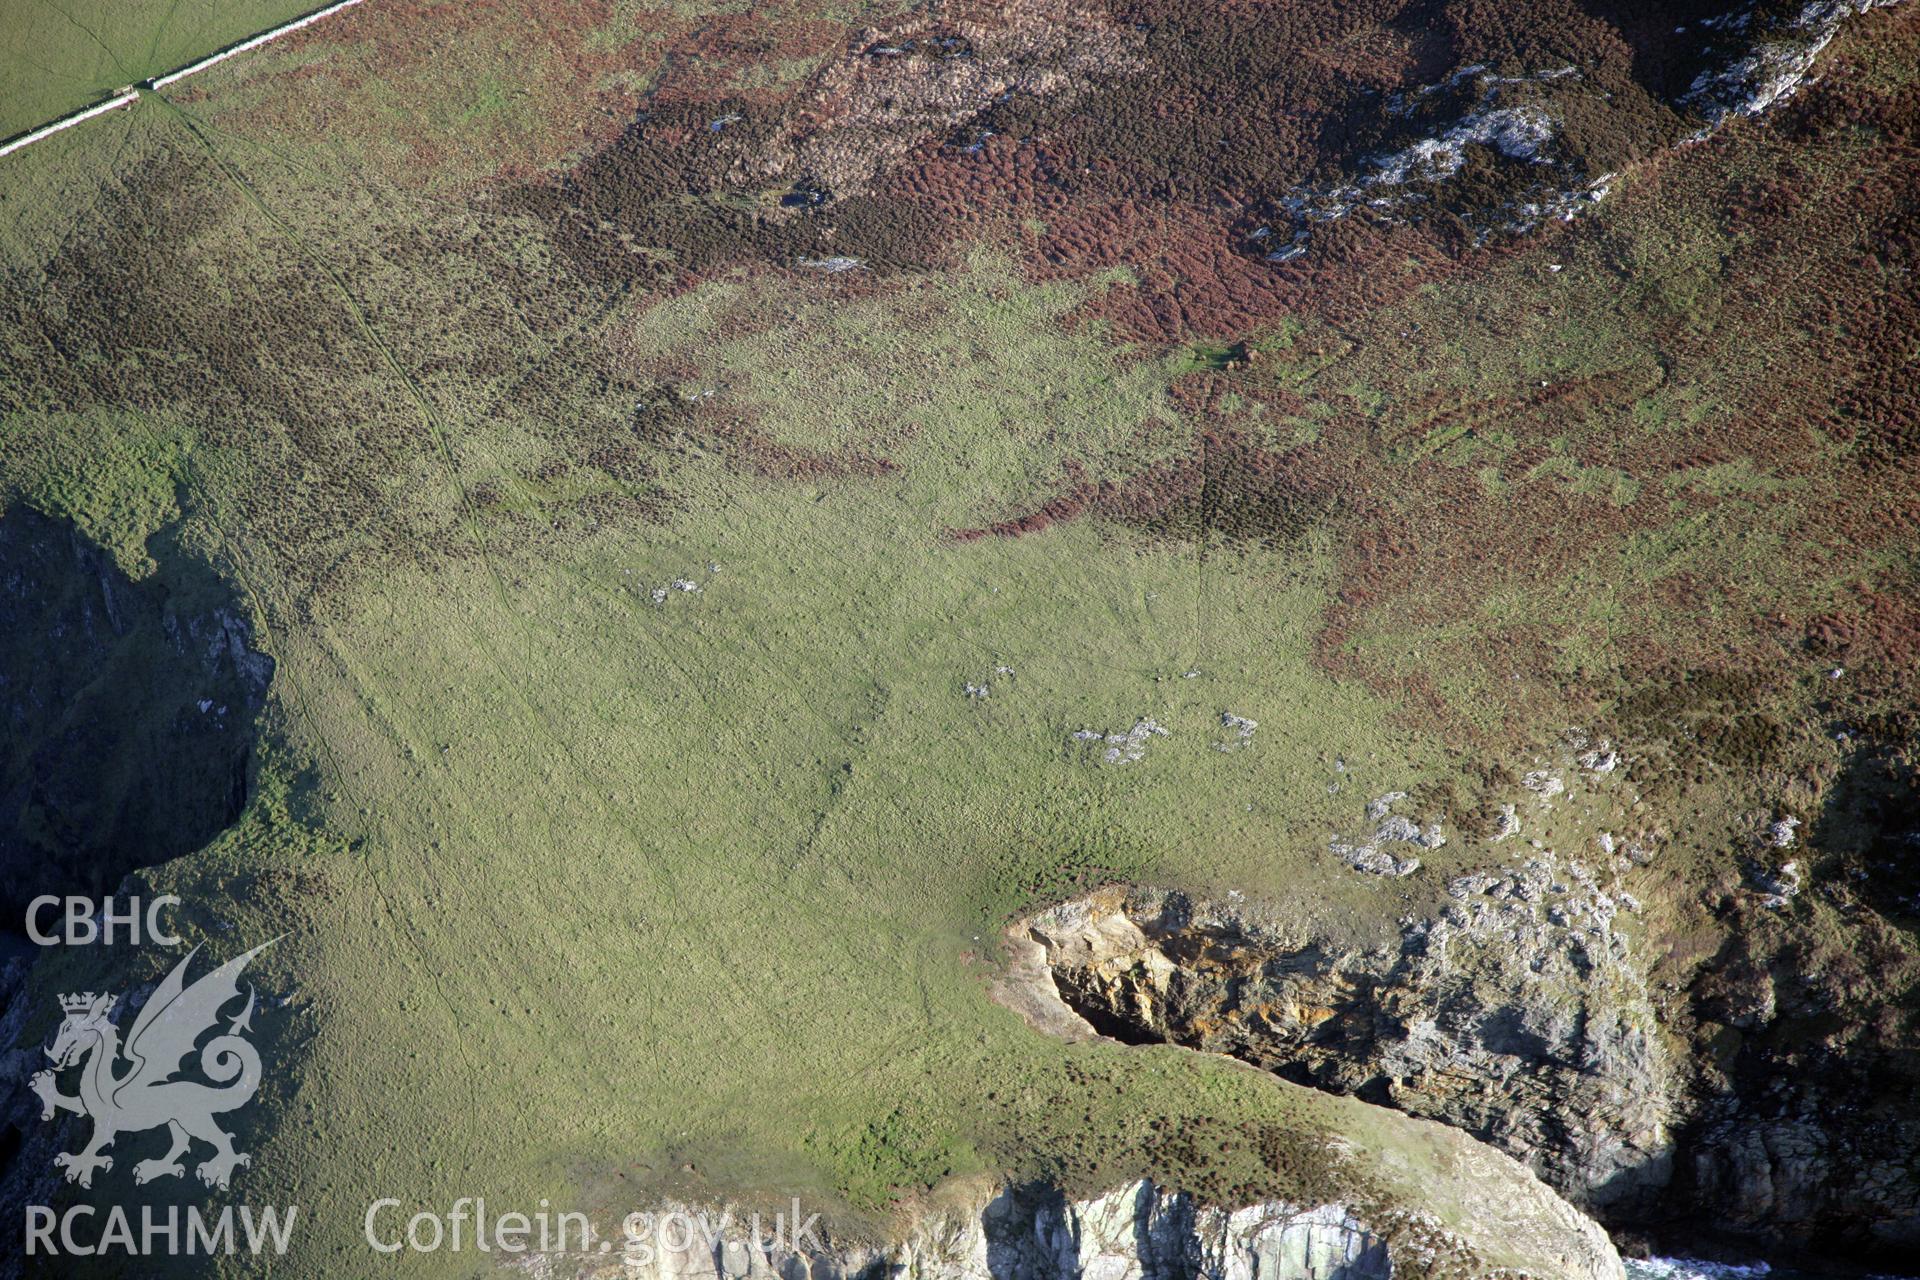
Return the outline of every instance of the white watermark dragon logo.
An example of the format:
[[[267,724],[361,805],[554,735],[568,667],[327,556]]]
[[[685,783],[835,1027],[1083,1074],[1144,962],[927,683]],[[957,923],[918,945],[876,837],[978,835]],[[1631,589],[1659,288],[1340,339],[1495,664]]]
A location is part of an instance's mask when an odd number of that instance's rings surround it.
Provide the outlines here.
[[[215,1153],[197,1166],[196,1175],[205,1184],[227,1190],[234,1168],[249,1165],[251,1157],[234,1149],[231,1137],[213,1119],[252,1100],[262,1079],[259,1053],[241,1034],[250,1030],[256,995],[249,986],[245,1008],[199,1050],[199,1070],[213,1084],[175,1078],[205,1032],[216,1029],[222,1008],[239,996],[238,978],[247,965],[271,941],[225,963],[188,986],[184,978],[197,946],[168,973],[136,1015],[123,1046],[111,1016],[117,997],[87,993],[60,997],[65,1018],[47,1055],[56,1065],[33,1076],[30,1086],[43,1102],[43,1121],[67,1110],[93,1119],[93,1134],[84,1149],[54,1157],[68,1180],[90,1188],[94,1171],[112,1169],[112,1158],[102,1153],[119,1135],[167,1126],[172,1143],[165,1155],[134,1165],[135,1183],[184,1175],[182,1160],[196,1140],[211,1145]],[[56,1073],[80,1063],[79,1093],[68,1096],[57,1091]],[[131,1068],[119,1071],[123,1055]]]

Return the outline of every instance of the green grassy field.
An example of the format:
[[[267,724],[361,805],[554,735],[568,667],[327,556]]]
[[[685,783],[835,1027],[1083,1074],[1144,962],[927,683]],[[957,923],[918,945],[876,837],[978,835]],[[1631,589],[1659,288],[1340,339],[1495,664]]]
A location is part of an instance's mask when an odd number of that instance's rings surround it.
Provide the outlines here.
[[[297,0],[135,0],[107,5],[51,0],[6,0],[0,13],[0,137],[8,137],[85,106],[120,87],[152,78],[321,6]]]

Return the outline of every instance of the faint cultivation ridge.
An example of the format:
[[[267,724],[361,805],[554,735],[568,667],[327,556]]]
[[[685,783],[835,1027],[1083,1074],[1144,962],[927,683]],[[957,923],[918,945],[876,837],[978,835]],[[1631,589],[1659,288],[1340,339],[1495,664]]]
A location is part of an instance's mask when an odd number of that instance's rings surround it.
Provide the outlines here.
[[[76,125],[135,101],[142,89],[159,90],[234,56],[247,52],[315,23],[340,11],[360,4],[364,0],[338,0],[332,4],[238,42],[160,76],[118,90],[106,99],[54,120],[0,144],[0,157],[18,151]]]

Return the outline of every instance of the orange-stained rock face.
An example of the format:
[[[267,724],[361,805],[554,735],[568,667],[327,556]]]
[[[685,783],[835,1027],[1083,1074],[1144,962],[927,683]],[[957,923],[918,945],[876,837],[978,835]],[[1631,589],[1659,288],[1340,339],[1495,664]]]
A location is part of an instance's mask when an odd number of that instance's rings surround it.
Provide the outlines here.
[[[1015,922],[1009,945],[1040,950],[1019,986],[1060,1000],[1093,1031],[1132,1044],[1163,1043],[1232,1056],[1290,1079],[1455,1125],[1530,1165],[1549,1184],[1616,1230],[1660,1232],[1668,1223],[1715,1219],[1775,1248],[1852,1232],[1881,1235],[1902,1231],[1920,1191],[1904,1121],[1893,1126],[1838,1106],[1864,1073],[1904,1070],[1870,994],[1798,993],[1784,1006],[1777,978],[1816,945],[1787,931],[1762,944],[1731,930],[1718,953],[1672,967],[1634,950],[1624,924],[1644,908],[1622,882],[1620,858],[1605,885],[1579,858],[1557,859],[1550,849],[1511,866],[1455,877],[1437,914],[1405,916],[1398,940],[1371,947],[1297,920],[1305,904],[1206,899],[1157,889],[1109,887]],[[1765,1081],[1780,1081],[1796,1025],[1849,1025],[1850,1058],[1794,1075],[1796,1096],[1815,1104],[1789,1124]],[[1688,982],[1697,1019],[1678,1024],[1654,997],[1652,973]],[[1796,1200],[1788,1214],[1752,1175],[1769,1167]],[[1036,1028],[1061,1034],[1060,1020],[1028,1019]],[[1847,964],[1844,944],[1822,963]]]

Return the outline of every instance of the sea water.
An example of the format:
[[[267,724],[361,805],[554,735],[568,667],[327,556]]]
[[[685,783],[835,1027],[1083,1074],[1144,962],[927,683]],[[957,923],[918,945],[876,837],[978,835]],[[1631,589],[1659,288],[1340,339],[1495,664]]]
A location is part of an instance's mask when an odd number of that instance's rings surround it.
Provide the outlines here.
[[[1841,1274],[1772,1267],[1766,1262],[1739,1264],[1692,1259],[1655,1257],[1650,1259],[1623,1259],[1629,1280],[1762,1280],[1832,1280]],[[1867,1276],[1863,1280],[1901,1280],[1900,1276]],[[1847,1273],[1855,1280],[1861,1280],[1857,1273]]]

